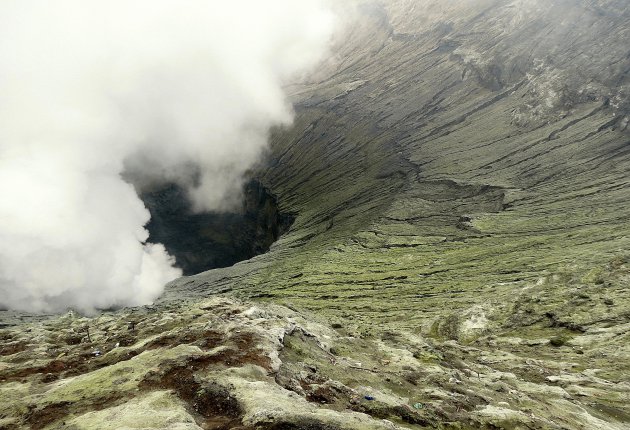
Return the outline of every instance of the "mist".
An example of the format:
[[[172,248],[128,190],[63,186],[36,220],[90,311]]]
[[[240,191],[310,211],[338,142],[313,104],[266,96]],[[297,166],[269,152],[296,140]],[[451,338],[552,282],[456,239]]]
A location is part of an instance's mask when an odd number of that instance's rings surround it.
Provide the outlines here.
[[[227,210],[237,202],[244,174],[259,160],[265,149],[270,126],[289,123],[293,114],[281,88],[284,82],[310,70],[326,56],[336,18],[319,0],[212,1],[130,0],[62,0],[56,1],[4,0],[0,7],[0,307],[37,312],[73,309],[88,313],[98,309],[149,304],[161,294],[164,284],[182,274],[161,244],[146,244],[149,215],[132,184],[123,179],[123,174],[136,178],[138,187],[169,181],[185,186],[197,210]]]

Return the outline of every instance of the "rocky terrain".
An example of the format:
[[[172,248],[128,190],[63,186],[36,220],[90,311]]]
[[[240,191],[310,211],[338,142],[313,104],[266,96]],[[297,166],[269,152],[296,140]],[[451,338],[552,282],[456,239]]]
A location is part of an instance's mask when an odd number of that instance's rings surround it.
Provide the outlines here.
[[[277,197],[278,212],[297,216],[290,228],[266,253],[231,266],[172,281],[159,303],[143,309],[126,309],[89,318],[72,314],[49,318],[2,312],[0,363],[0,428],[67,428],[346,429],[375,428],[514,429],[630,429],[630,251],[630,93],[630,4],[621,0],[425,0],[343,1],[342,15],[351,17],[333,51],[334,56],[313,74],[286,88],[296,108],[294,125],[273,130],[267,161],[252,175]]]
[[[630,392],[629,332],[627,286],[630,279],[630,264],[617,259],[599,270],[590,272],[578,279],[564,271],[517,292],[503,288],[491,301],[480,303],[465,312],[446,314],[427,331],[399,331],[383,326],[357,328],[353,321],[330,323],[323,317],[277,305],[248,303],[228,298],[183,301],[104,314],[96,318],[83,318],[72,313],[46,321],[1,330],[0,369],[0,428],[65,429],[121,428],[190,429],[500,429],[628,429]]]

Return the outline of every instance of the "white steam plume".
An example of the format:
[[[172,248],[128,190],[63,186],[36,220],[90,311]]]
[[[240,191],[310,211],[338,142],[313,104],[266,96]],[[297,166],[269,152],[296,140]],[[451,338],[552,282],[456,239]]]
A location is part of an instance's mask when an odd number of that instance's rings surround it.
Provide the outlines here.
[[[125,166],[151,181],[175,180],[188,186],[197,209],[221,209],[231,203],[229,195],[237,195],[243,173],[254,164],[265,147],[269,126],[290,121],[291,111],[280,87],[285,80],[314,66],[325,53],[335,19],[319,0],[40,0],[3,0],[0,4],[0,306],[31,311],[60,311],[71,307],[86,312],[99,308],[150,303],[161,293],[164,283],[181,274],[162,245],[145,244],[149,214],[131,186],[120,178]],[[199,168],[193,185],[186,167],[193,163]]]

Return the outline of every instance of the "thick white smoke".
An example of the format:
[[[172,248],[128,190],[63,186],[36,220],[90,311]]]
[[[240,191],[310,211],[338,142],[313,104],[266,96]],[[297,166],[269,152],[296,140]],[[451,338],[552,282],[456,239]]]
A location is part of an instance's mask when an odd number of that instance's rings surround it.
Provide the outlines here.
[[[315,65],[325,53],[335,19],[319,0],[3,0],[0,4],[0,306],[31,311],[60,311],[71,307],[87,312],[97,308],[150,303],[161,293],[164,283],[181,274],[162,246],[146,244],[149,215],[132,186],[120,179],[125,167],[149,181],[176,180],[190,187],[191,196],[199,209],[221,209],[231,203],[229,196],[237,194],[243,173],[254,164],[265,147],[269,126],[290,121],[291,113],[280,86],[286,79]],[[196,178],[188,169],[191,163],[199,167]]]

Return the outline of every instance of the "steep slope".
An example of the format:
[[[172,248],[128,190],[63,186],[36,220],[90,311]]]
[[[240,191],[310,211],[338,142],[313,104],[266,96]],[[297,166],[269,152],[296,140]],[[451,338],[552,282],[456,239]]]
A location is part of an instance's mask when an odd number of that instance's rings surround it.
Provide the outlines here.
[[[471,293],[513,282],[515,288],[569,264],[589,267],[604,263],[628,249],[630,138],[627,128],[630,105],[628,93],[630,7],[624,2],[533,1],[417,2],[358,3],[358,17],[338,47],[336,60],[322,68],[316,80],[292,87],[298,116],[292,128],[274,132],[268,168],[260,172],[261,180],[275,192],[283,208],[298,215],[292,229],[267,255],[227,270],[211,272],[175,283],[202,294],[218,289],[232,288],[248,296],[262,295],[290,300],[297,305],[333,313],[339,301],[339,312],[357,309],[372,321],[386,322],[403,310],[407,328],[418,324],[414,316],[442,308],[433,301],[448,297],[451,308],[469,302]]]
[[[585,394],[577,422],[555,421],[562,428],[599,428],[588,421],[587,403],[604,399],[607,420],[629,422],[617,390],[628,384],[625,368],[630,310],[627,297],[628,278],[620,276],[616,289],[607,289],[610,267],[626,264],[630,239],[630,136],[629,132],[630,6],[623,1],[489,1],[359,2],[356,19],[337,48],[337,56],[309,81],[290,87],[298,114],[294,126],[273,132],[269,167],[260,171],[258,178],[277,194],[283,209],[298,215],[292,228],[267,254],[225,270],[209,272],[175,282],[164,299],[220,293],[267,300],[318,313],[356,336],[386,338],[388,333],[411,333],[436,343],[486,341],[483,354],[504,356],[483,362],[507,372],[549,353],[551,362],[563,363],[560,380],[578,380],[603,371],[602,383],[612,388],[606,395]],[[565,341],[578,335],[596,336],[610,329],[611,345],[578,341],[566,348]],[[517,374],[517,380],[536,382],[531,372],[546,373],[547,365]],[[476,360],[460,356],[467,368]]]

